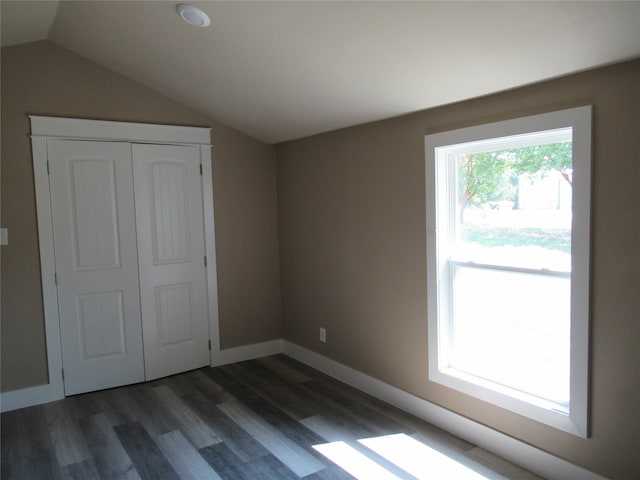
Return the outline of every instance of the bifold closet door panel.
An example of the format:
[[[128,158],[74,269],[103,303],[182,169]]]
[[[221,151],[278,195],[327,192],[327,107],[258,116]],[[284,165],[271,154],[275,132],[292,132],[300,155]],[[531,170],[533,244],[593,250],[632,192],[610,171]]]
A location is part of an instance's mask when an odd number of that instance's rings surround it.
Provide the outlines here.
[[[132,144],[135,193],[135,205],[138,239],[138,256],[146,379],[150,380],[203,366],[209,365],[207,301],[201,176],[200,171],[200,151],[199,147],[143,144]]]
[[[70,395],[144,381],[144,372],[138,274],[137,248],[132,177],[131,149],[128,143],[58,140],[48,140],[47,147],[50,175],[51,201],[64,375],[65,394]]]

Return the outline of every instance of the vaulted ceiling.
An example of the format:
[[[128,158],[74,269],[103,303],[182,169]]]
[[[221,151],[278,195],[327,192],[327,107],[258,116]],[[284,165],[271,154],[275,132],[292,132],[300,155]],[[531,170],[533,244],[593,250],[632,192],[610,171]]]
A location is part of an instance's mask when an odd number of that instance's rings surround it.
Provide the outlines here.
[[[640,2],[483,2],[351,2],[189,1],[206,12],[213,22],[209,28],[197,28],[184,23],[176,12],[176,1],[53,1],[35,2],[2,0],[2,46],[46,39],[124,75],[159,92],[270,144],[476,97],[640,56]]]

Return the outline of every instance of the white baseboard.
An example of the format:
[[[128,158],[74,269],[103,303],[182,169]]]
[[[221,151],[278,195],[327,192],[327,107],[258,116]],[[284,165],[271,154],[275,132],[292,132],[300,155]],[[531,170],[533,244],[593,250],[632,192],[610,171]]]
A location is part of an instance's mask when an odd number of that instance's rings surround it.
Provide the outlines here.
[[[324,373],[418,417],[482,448],[546,478],[562,480],[607,480],[600,475],[499,432],[376,379],[291,342],[285,341],[283,353]]]
[[[383,382],[298,345],[282,339],[212,352],[212,367],[253,359],[274,354],[283,353],[320,371],[418,417],[489,451],[546,478],[562,480],[607,480],[602,476],[513,438]],[[64,394],[48,384],[0,394],[1,412],[9,411],[62,399]]]
[[[212,367],[249,360],[265,356],[277,354],[283,352],[283,340],[279,339],[260,343],[236,347],[228,349],[212,351],[211,362]]]
[[[50,383],[23,389],[1,393],[0,396],[0,403],[1,411],[5,412],[59,400],[64,398],[64,393]]]
[[[62,383],[59,385],[47,384],[6,392],[0,394],[0,406],[2,412],[10,411],[46,403],[64,398],[64,394]],[[284,352],[283,351],[283,340],[279,339],[271,341],[212,352],[212,357],[211,366],[218,366],[252,359]]]

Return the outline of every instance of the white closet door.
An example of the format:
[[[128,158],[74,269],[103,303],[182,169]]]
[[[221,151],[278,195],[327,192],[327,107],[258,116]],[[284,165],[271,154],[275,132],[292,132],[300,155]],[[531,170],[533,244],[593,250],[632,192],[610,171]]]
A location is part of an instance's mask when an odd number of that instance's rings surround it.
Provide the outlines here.
[[[138,251],[146,379],[149,380],[204,366],[209,364],[206,282],[202,195],[200,168],[200,151],[198,147],[182,146],[132,144],[134,172],[136,216],[138,236]]]
[[[105,142],[49,140],[47,145],[50,174],[51,197],[63,359],[65,394],[69,395],[143,381],[144,375],[132,175],[130,144]]]

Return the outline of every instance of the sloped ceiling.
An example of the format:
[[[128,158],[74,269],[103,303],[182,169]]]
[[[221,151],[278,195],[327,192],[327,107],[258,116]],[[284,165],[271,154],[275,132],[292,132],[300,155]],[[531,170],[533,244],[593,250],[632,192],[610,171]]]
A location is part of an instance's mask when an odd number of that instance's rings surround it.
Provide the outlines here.
[[[6,45],[45,38],[107,67],[172,98],[266,142],[275,143],[480,96],[611,63],[640,56],[640,2],[270,2],[189,2],[205,10],[212,19],[212,27],[198,29],[183,22],[174,10],[177,2],[157,1],[13,2],[2,0],[2,43]]]
[[[1,22],[0,35],[2,47],[46,39],[50,30],[56,14],[59,5],[59,1],[2,1],[0,3],[0,14]]]

